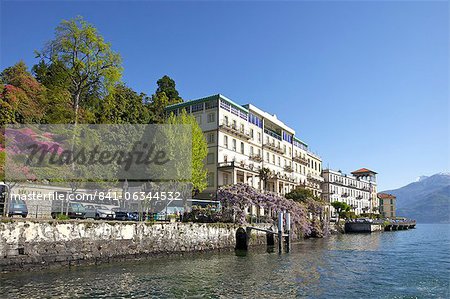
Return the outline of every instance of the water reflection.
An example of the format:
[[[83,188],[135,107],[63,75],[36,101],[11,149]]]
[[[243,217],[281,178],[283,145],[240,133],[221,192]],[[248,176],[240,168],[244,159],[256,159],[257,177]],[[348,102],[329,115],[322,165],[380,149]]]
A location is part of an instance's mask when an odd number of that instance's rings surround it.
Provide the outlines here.
[[[449,265],[448,250],[450,245],[449,226],[436,226],[431,229],[421,224],[416,230],[374,234],[334,236],[328,239],[311,239],[292,245],[290,253],[277,254],[277,247],[251,247],[247,253],[242,251],[198,254],[181,257],[160,258],[146,261],[132,262],[32,273],[13,273],[0,275],[0,292],[2,298],[25,298],[48,297],[71,298],[77,297],[94,298],[114,297],[121,298],[172,298],[195,297],[224,298],[273,298],[277,297],[290,298],[298,297],[335,298],[372,298],[415,297],[427,298],[432,297],[449,298]]]

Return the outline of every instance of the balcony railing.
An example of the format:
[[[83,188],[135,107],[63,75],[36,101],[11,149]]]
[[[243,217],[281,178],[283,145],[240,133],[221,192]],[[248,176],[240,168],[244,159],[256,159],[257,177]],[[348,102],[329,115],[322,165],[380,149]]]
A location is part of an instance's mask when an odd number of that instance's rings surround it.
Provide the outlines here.
[[[262,162],[263,160],[262,156],[257,154],[252,154],[254,155],[250,155],[249,159],[256,162]]]
[[[309,164],[307,159],[300,156],[294,156],[293,159],[296,162],[302,164],[306,166]]]
[[[219,127],[221,129],[229,133],[233,134],[237,136],[248,140],[251,139],[251,136],[249,132],[243,129],[239,128],[238,128],[233,124],[228,123],[224,121],[222,121]]]
[[[229,167],[232,168],[237,167],[245,169],[251,171],[256,172],[260,170],[260,166],[250,163],[248,164],[243,161],[237,162],[239,161],[231,161],[227,162],[219,162],[218,165],[219,168],[225,167]]]
[[[278,134],[266,128],[264,129],[264,133],[268,134],[268,135],[277,139],[281,141],[282,140],[281,135]]]
[[[312,174],[309,174],[307,175],[308,179],[313,180],[320,182],[323,182],[324,180],[324,178],[320,176]]]
[[[287,165],[288,166],[284,166],[284,171],[289,172],[293,172],[293,168],[291,166]]]
[[[274,143],[272,143],[268,142],[270,143],[266,143],[262,146],[265,148],[267,148],[267,149],[277,153],[282,154],[284,153],[284,150],[280,147],[282,146],[278,146]]]
[[[280,179],[285,180],[291,182],[295,182],[295,178],[286,174],[278,173],[275,175],[277,179]]]

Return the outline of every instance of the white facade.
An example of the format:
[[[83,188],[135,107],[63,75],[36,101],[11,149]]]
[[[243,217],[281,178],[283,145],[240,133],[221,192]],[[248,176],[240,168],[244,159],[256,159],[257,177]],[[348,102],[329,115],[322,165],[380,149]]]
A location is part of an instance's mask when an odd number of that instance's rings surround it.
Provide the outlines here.
[[[372,199],[373,195],[373,190],[376,190],[376,183],[375,174],[362,176],[355,172],[351,173],[354,175],[348,175],[341,172],[328,169],[324,169],[322,173],[324,180],[322,187],[323,190],[322,197],[326,202],[331,203],[337,201],[344,202],[351,206],[353,211],[357,214],[373,212],[374,204]],[[333,207],[330,207],[331,217],[336,217],[335,212]]]
[[[261,110],[250,104],[241,106],[220,94],[201,99],[168,106],[167,112],[179,113],[183,109],[195,116],[196,119],[203,131],[208,145],[208,153],[205,163],[208,173],[208,188],[198,197],[203,198],[213,198],[218,187],[243,182],[259,189],[283,195],[298,186],[304,186],[314,191],[318,197],[321,192],[320,186],[323,179],[320,175],[322,164],[320,157],[308,151],[308,146],[295,136],[295,131],[279,120],[275,116]],[[271,172],[270,177],[265,185],[259,178],[259,171],[263,168],[268,168]]]

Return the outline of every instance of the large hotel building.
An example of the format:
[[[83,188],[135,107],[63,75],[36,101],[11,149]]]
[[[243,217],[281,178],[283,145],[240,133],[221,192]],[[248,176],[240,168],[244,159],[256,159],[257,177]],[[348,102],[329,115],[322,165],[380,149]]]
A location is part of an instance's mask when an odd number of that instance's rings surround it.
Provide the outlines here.
[[[377,173],[366,168],[362,168],[351,173],[351,175],[344,174],[340,171],[336,171],[329,169],[324,169],[322,173],[324,180],[322,187],[323,190],[322,197],[325,201],[331,203],[337,201],[347,203],[357,215],[363,213],[377,213],[378,205],[376,175]],[[332,216],[336,216],[333,208],[330,209]]]
[[[297,137],[294,129],[290,128],[276,117],[250,104],[240,105],[220,94],[172,105],[166,108],[166,112],[178,114],[184,109],[195,117],[203,131],[208,145],[208,153],[205,163],[208,173],[208,188],[197,196],[202,199],[213,199],[219,186],[241,183],[246,183],[258,189],[283,195],[298,186],[303,186],[313,191],[315,195],[321,196],[321,184],[324,180],[321,176],[322,166],[321,158],[308,150],[308,145]],[[260,179],[259,171],[263,168],[270,168],[270,175],[265,185]]]

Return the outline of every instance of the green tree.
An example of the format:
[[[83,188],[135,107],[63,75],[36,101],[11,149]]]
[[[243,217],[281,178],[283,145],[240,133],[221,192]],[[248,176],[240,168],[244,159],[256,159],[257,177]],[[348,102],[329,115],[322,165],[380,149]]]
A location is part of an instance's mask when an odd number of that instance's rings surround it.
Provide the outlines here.
[[[139,94],[121,82],[120,84],[115,85],[114,92],[107,96],[101,104],[101,108],[98,112],[97,118],[100,123],[121,124],[148,124],[151,120],[151,111],[146,103],[148,97],[144,94]]]
[[[150,104],[153,115],[153,123],[164,123],[166,117],[165,112],[165,108],[169,105],[176,104],[184,101],[183,100],[176,89],[176,85],[174,80],[169,77],[166,75],[157,81],[157,88],[156,93],[152,95],[152,99]]]
[[[262,186],[264,192],[267,188],[267,183],[270,178],[271,178],[272,174],[270,169],[268,168],[261,168],[259,171],[259,175],[258,175],[260,179],[263,183]]]
[[[291,199],[298,202],[308,202],[306,201],[310,199],[318,201],[321,200],[313,194],[312,190],[311,190],[304,188],[299,187],[295,189],[286,194],[285,196],[287,199]]]
[[[156,94],[163,93],[163,91],[166,95],[170,104],[174,104],[178,103],[183,102],[183,99],[179,96],[179,92],[176,89],[176,84],[174,80],[165,74],[164,76],[157,81],[157,86]]]
[[[166,118],[164,109],[169,105],[169,100],[164,91],[160,93],[157,93],[153,95],[152,96],[152,101],[150,105],[152,113],[152,119],[153,123],[155,123],[159,124],[164,123]]]
[[[41,52],[37,52],[37,56],[40,60],[39,66],[35,68],[36,72],[40,76],[50,71],[55,77],[57,73],[59,83],[68,88],[71,96],[71,103],[74,113],[74,123],[78,124],[80,107],[91,105],[90,101],[99,99],[98,95],[104,95],[108,94],[120,79],[122,70],[120,55],[111,50],[111,45],[103,40],[103,38],[92,25],[84,21],[82,17],[78,17],[70,20],[64,20],[56,29],[56,37]]]
[[[207,186],[207,172],[204,166],[204,161],[207,155],[208,151],[207,147],[207,143],[201,128],[200,127],[193,116],[188,114],[183,110],[180,114],[176,116],[172,113],[165,122],[168,124],[190,125],[192,129],[192,146],[191,150],[192,158],[191,162],[192,166],[191,171],[191,181],[193,189],[192,191],[194,194],[203,191]],[[181,172],[186,170],[180,169]],[[182,139],[182,136],[177,137]]]
[[[337,223],[339,223],[340,218],[343,212],[348,212],[352,209],[351,208],[347,203],[343,202],[335,201],[336,202],[332,202],[331,205],[336,211],[336,212],[338,215]]]
[[[75,113],[72,102],[72,96],[70,91],[71,85],[70,79],[65,69],[65,65],[61,62],[56,60],[54,62],[47,64],[43,59],[39,63],[33,66],[32,70],[35,76],[36,80],[46,87],[46,94],[45,113],[43,123],[60,124],[72,123],[75,118]],[[82,122],[92,122],[92,118],[88,120],[87,117],[88,113],[81,107],[78,114],[78,119]]]

